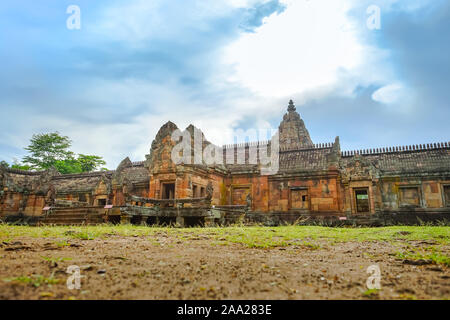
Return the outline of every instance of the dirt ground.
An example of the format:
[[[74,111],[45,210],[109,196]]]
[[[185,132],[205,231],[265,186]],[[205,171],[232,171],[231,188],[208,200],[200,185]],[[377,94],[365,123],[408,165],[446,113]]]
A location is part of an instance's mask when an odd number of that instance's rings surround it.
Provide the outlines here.
[[[268,248],[250,248],[242,244],[230,243],[219,245],[206,235],[193,236],[187,241],[162,232],[152,235],[152,240],[143,236],[127,237],[114,235],[105,239],[84,240],[76,239],[61,243],[59,239],[22,237],[0,244],[0,299],[312,299],[448,299],[450,295],[450,272],[448,266],[439,264],[430,264],[426,261],[410,261],[398,258],[394,253],[406,245],[383,241],[365,242],[352,241],[343,243],[316,242],[320,247],[295,246]],[[381,290],[375,292],[367,291],[366,281],[369,276],[366,269],[376,263],[381,272]],[[69,265],[78,265],[81,271],[81,289],[68,290],[66,283],[68,276],[66,272]],[[408,241],[408,246],[417,247],[430,245],[428,241]],[[448,257],[449,248],[444,246],[444,251]]]

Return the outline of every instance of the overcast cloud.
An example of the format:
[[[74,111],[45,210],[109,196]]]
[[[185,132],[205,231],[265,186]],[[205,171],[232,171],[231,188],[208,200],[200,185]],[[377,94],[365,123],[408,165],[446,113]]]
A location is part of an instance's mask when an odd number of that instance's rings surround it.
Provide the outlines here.
[[[277,127],[286,109],[288,100],[293,98],[314,142],[330,142],[339,134],[343,150],[446,141],[449,141],[450,97],[450,2],[442,0],[329,1],[323,0],[218,0],[212,1],[190,0],[156,0],[100,1],[75,0],[71,1],[3,1],[0,5],[0,160],[21,159],[32,133],[58,131],[72,139],[74,152],[102,155],[111,169],[127,156],[135,160],[143,160],[158,129],[170,119],[183,129],[191,123],[203,130],[207,139],[217,144],[232,143],[231,129]],[[66,29],[66,9],[73,3],[81,8],[81,30]],[[381,8],[381,30],[369,30],[366,25],[368,6],[376,4]]]

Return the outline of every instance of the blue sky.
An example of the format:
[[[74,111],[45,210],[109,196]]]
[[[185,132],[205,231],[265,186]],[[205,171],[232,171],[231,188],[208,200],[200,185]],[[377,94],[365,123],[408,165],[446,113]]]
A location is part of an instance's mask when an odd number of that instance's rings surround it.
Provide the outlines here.
[[[31,134],[56,130],[72,139],[74,152],[103,155],[109,168],[115,168],[121,159],[143,160],[159,127],[170,119],[183,129],[191,123],[202,129],[207,139],[217,144],[232,143],[232,129],[258,129],[278,126],[290,99],[294,100],[314,142],[331,142],[339,134],[343,150],[450,141],[450,95],[450,2],[442,0],[340,0],[226,0],[204,1],[197,0],[59,1],[1,1],[0,9],[0,160],[22,159]],[[68,5],[78,5],[81,10],[81,30],[67,30]],[[367,9],[372,3],[380,7],[381,27],[378,31],[367,28]]]

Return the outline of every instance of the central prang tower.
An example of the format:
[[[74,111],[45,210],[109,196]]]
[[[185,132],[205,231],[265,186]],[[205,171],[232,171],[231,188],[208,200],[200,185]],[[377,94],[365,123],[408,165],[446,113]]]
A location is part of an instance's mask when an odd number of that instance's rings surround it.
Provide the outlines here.
[[[280,150],[293,150],[310,148],[315,147],[311,139],[308,131],[305,126],[304,121],[300,117],[300,115],[296,112],[296,108],[292,100],[289,101],[288,112],[284,116],[282,121],[279,126],[279,132]]]

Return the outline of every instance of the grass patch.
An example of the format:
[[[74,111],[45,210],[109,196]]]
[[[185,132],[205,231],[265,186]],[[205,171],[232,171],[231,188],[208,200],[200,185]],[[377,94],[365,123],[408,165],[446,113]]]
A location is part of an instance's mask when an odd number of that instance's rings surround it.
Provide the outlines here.
[[[350,241],[385,241],[389,242],[408,241],[433,241],[437,244],[448,245],[450,238],[450,226],[397,226],[377,228],[344,228],[313,226],[286,226],[272,227],[250,226],[236,226],[221,228],[189,228],[155,227],[123,225],[69,226],[42,226],[38,227],[26,226],[15,226],[0,224],[0,241],[9,241],[19,237],[50,238],[58,238],[61,247],[67,245],[70,239],[88,240],[101,239],[117,236],[126,237],[149,237],[153,240],[155,236],[171,236],[176,237],[182,241],[189,241],[196,238],[207,239],[216,244],[226,244],[237,243],[253,248],[260,248],[283,247],[295,245],[318,249],[318,241],[326,240],[331,244],[337,244]]]
[[[41,285],[46,284],[50,287],[54,284],[57,284],[61,281],[58,279],[54,279],[53,274],[49,277],[45,277],[41,275],[22,276],[13,278],[9,278],[3,279],[4,281],[9,282],[13,282],[32,285],[32,286],[36,287],[40,287]]]
[[[448,267],[450,266],[450,257],[442,252],[437,248],[433,247],[429,247],[427,248],[423,248],[420,250],[415,250],[403,252],[397,252],[396,257],[400,259],[415,260],[428,260],[435,264],[440,265],[444,265]]]
[[[71,259],[73,258],[56,257],[57,258],[51,257],[44,257],[43,255],[42,259],[51,263],[55,263],[60,262],[73,260]]]
[[[377,298],[379,297],[379,289],[369,289],[364,292],[363,291],[363,296],[364,296],[370,299]]]

